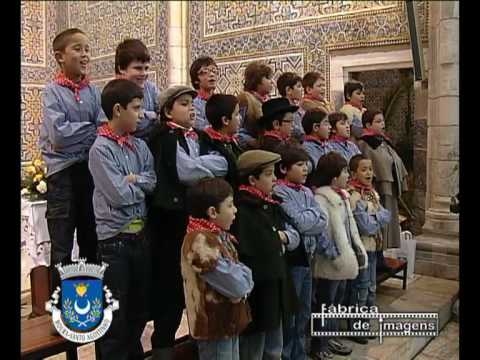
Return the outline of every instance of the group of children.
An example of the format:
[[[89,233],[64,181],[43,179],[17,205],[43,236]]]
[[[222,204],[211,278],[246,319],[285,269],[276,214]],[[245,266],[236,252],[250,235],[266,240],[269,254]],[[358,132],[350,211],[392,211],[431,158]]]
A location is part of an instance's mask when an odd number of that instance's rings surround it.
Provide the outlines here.
[[[139,40],[127,39],[117,46],[115,61],[116,79],[109,82],[101,92],[88,81],[89,41],[80,29],[69,29],[56,36],[52,47],[61,71],[45,89],[40,145],[47,167],[47,221],[52,244],[51,264],[69,263],[75,229],[81,256],[92,262],[108,262],[104,282],[121,304],[106,335],[97,341],[102,359],[144,359],[140,338],[146,322],[153,319],[152,360],[173,359],[175,336],[185,307],[191,336],[197,340],[200,359],[306,359],[310,316],[323,305],[347,304],[375,305],[375,274],[377,258],[390,234],[395,212],[384,207],[396,207],[396,198],[405,188],[405,169],[384,131],[383,114],[363,110],[363,84],[351,81],[345,85],[346,112],[335,112],[334,106],[324,99],[323,75],[312,71],[302,78],[292,73],[283,73],[277,81],[280,98],[270,99],[272,70],[265,64],[253,62],[245,70],[245,90],[237,96],[215,93],[218,70],[214,60],[204,56],[193,61],[190,71],[193,88],[179,84],[160,91],[146,77],[150,59],[147,47]],[[347,355],[353,351],[338,338],[312,337],[309,355],[315,359],[329,359],[335,354]],[[59,285],[59,275],[52,271],[52,289]],[[326,329],[338,329],[336,321],[326,321]],[[374,175],[381,186],[378,194],[373,185]],[[364,344],[368,339],[355,339]]]

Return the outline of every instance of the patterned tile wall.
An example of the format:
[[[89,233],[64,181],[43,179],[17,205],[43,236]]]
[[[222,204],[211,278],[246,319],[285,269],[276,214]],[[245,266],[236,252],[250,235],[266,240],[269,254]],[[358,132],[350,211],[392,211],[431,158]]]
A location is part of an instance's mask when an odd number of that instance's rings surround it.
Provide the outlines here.
[[[101,88],[114,77],[114,53],[117,44],[125,38],[130,37],[138,38],[145,42],[151,54],[151,64],[149,78],[157,83],[160,89],[165,88],[168,81],[167,67],[168,29],[168,2],[144,1],[116,2],[104,1],[72,1],[66,2],[44,1],[21,1],[21,72],[22,78],[21,95],[22,107],[21,160],[23,164],[38,156],[39,152],[37,147],[39,128],[42,118],[42,91],[46,82],[50,80],[57,70],[51,47],[54,36],[60,31],[70,27],[78,27],[89,35],[91,47],[90,77],[93,83]]]
[[[296,63],[302,53],[302,71],[298,70],[301,74],[310,71],[320,71],[326,75],[326,90],[329,98],[329,53],[337,49],[358,48],[401,44],[409,42],[408,28],[404,1],[276,1],[264,2],[242,1],[190,1],[189,6],[189,64],[196,58],[202,55],[209,55],[215,58],[220,66],[219,87],[228,89],[233,93],[240,91],[243,83],[243,69],[249,61],[259,58],[267,58],[269,63],[275,63],[275,57],[286,63]],[[425,1],[415,2],[419,13],[423,39],[428,40],[428,5]]]

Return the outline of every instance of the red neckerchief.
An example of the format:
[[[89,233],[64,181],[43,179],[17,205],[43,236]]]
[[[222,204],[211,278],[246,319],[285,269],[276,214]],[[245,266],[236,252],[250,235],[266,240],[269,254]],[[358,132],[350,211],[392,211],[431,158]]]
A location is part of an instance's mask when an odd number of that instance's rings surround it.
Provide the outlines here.
[[[213,93],[214,92],[210,93],[201,88],[197,91],[197,96],[203,100],[207,101],[212,95]]]
[[[351,179],[348,183],[348,185],[352,187],[361,193],[368,191],[367,192],[374,190],[372,189],[374,188],[370,185],[367,185],[363,184],[359,181],[356,179]]]
[[[74,92],[74,96],[77,102],[80,102],[80,96],[79,94],[80,90],[84,88],[89,85],[89,81],[87,77],[86,76],[78,83],[73,82],[72,80],[67,78],[63,72],[60,72],[55,76],[54,81],[61,86],[66,87],[68,88]]]
[[[322,146],[326,146],[328,142],[328,139],[321,139],[315,136],[311,135],[305,135],[303,139],[305,141],[312,141],[320,143]]]
[[[263,137],[268,136],[272,137],[281,141],[287,141],[289,138],[289,136],[284,134],[277,130],[270,130],[264,132]]]
[[[330,138],[331,141],[335,141],[344,143],[349,141],[350,138],[342,136],[336,135],[338,134],[333,134]]]
[[[335,186],[331,186],[332,190],[336,192],[336,193],[340,195],[340,196],[343,200],[347,200],[348,198],[347,192],[340,188]]]
[[[211,139],[220,141],[220,142],[224,143],[228,143],[235,142],[235,135],[233,136],[228,136],[230,135],[223,134],[216,130],[211,127],[208,127],[203,130]]]
[[[209,232],[220,236],[224,231],[228,238],[233,242],[238,243],[235,237],[231,234],[226,231],[216,224],[208,220],[200,218],[196,218],[189,215],[189,221],[187,227],[187,231],[186,229],[187,234],[196,231],[200,231]]]
[[[106,123],[98,128],[97,133],[99,136],[103,136],[108,138],[116,142],[121,146],[125,145],[126,146],[133,151],[135,148],[133,144],[134,143],[131,143],[129,134],[123,135],[121,136],[115,133],[109,123]]]
[[[239,187],[239,191],[245,191],[257,197],[266,202],[273,204],[279,204],[279,202],[275,200],[269,195],[254,187],[249,185],[240,185]]]
[[[284,185],[297,191],[303,190],[304,186],[301,184],[294,183],[289,181],[285,179],[279,179],[275,182],[279,185]]]
[[[349,101],[348,100],[345,104],[351,105],[352,106],[360,110],[361,111],[363,110],[363,106],[362,105],[358,106],[354,104]]]
[[[169,121],[165,124],[172,129],[178,129],[182,130],[183,135],[187,137],[189,137],[195,140],[199,139],[198,138],[198,135],[194,130],[193,128],[187,129],[171,121]]]
[[[391,142],[391,140],[385,133],[381,132],[378,131],[371,128],[365,128],[367,129],[363,129],[362,136],[375,136],[384,138],[386,140]]]
[[[262,103],[263,103],[269,100],[269,96],[268,94],[261,96],[263,95],[261,95],[255,91],[248,91],[253,95]]]

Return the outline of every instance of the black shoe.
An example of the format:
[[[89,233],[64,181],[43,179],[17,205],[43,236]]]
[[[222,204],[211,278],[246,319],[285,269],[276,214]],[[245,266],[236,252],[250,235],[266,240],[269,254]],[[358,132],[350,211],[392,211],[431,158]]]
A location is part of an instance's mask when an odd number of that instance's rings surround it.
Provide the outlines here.
[[[328,349],[334,354],[340,355],[342,356],[346,356],[352,353],[352,349],[348,346],[342,343],[340,340],[336,339],[330,339],[328,342]]]
[[[310,353],[310,357],[314,360],[329,360],[333,359],[334,355],[333,353],[327,350],[328,351],[314,352]]]
[[[368,338],[366,337],[356,337],[351,336],[353,337],[348,337],[348,339],[359,344],[363,345],[368,344]]]

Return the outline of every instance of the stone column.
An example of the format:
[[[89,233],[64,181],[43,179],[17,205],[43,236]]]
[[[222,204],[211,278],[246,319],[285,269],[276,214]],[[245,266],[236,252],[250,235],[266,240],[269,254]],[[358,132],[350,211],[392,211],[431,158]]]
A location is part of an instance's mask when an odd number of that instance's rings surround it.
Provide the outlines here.
[[[169,1],[169,16],[168,39],[168,69],[169,85],[189,85],[188,75],[187,52],[187,36],[188,32],[187,15],[188,6],[187,1]]]
[[[427,182],[425,222],[423,229],[426,233],[443,235],[458,236],[458,215],[450,212],[449,208],[451,196],[455,196],[458,191],[459,141],[459,1],[437,2],[433,0],[430,4],[430,23],[428,69],[428,124],[427,159]]]

